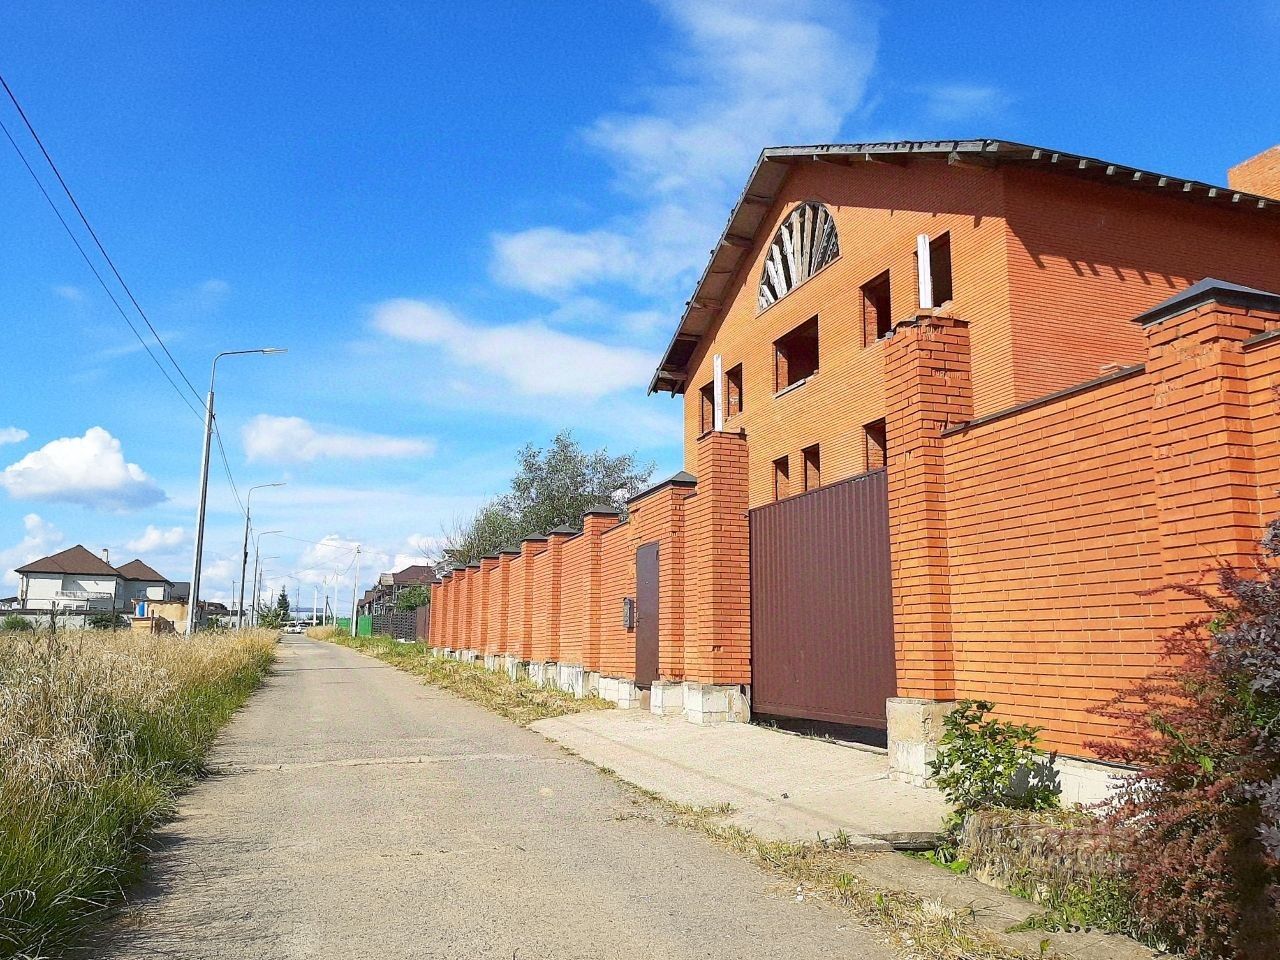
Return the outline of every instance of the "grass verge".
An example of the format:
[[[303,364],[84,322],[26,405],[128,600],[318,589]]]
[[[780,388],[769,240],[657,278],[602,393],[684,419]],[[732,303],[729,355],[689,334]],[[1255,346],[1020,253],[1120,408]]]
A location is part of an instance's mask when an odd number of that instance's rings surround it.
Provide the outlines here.
[[[204,757],[216,733],[259,684],[272,661],[275,631],[203,633],[195,643],[179,635],[155,636],[127,631],[80,631],[60,633],[0,633],[0,957],[35,958],[51,956],[73,943],[79,933],[122,896],[123,886],[138,875],[149,831],[172,815],[177,793],[200,774]]]
[[[525,679],[512,680],[507,674],[488,670],[481,664],[468,663],[432,656],[424,644],[402,643],[386,637],[352,637],[343,630],[322,628],[308,632],[311,637],[344,645],[419,677],[429,684],[441,687],[488,708],[523,726],[541,719],[613,707],[612,703],[595,697],[579,699],[571,693],[548,687],[540,687]]]

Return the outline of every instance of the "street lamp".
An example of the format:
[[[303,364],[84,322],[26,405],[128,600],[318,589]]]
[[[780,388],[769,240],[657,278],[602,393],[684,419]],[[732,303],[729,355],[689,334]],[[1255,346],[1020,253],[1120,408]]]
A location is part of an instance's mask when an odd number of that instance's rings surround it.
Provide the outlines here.
[[[262,579],[265,578],[267,572],[264,565],[261,575],[257,579],[255,586],[255,624],[257,621],[257,611],[261,602],[262,584]],[[262,557],[263,563],[280,558],[275,555]]]
[[[246,497],[245,508],[245,527],[242,554],[242,565],[240,581],[239,608],[238,606],[237,625],[238,630],[243,626],[244,614],[244,592],[245,588],[244,579],[247,567],[248,549],[250,530],[250,518],[252,493],[257,489],[285,486],[287,482],[275,482],[256,485],[249,489]]]
[[[254,538],[255,542],[254,550],[255,562],[253,582],[255,583],[255,588],[253,596],[253,604],[254,608],[253,625],[257,626],[257,608],[259,600],[260,581],[259,574],[260,541],[263,537],[269,535],[282,533],[282,530],[271,530],[258,533]]]
[[[284,348],[272,348],[226,351],[216,355],[212,364],[209,392],[207,397],[201,469],[201,478],[195,536],[195,547],[186,626],[188,636],[194,635],[199,599],[201,568],[211,445],[214,417],[214,388],[218,360],[225,356],[256,354],[277,354],[287,352]]]

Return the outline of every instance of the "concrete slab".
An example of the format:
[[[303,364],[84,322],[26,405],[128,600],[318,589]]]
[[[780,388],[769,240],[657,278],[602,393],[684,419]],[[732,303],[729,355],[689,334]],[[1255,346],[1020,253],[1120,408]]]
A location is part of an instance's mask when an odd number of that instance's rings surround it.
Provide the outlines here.
[[[678,718],[637,711],[600,711],[538,721],[531,728],[597,765],[611,769],[624,780],[678,802],[704,806],[730,803],[735,810],[727,820],[769,839],[810,840],[844,831],[863,849],[911,848],[934,841],[947,808],[939,792],[888,779],[888,758],[884,753],[793,735],[743,723],[697,726]]]

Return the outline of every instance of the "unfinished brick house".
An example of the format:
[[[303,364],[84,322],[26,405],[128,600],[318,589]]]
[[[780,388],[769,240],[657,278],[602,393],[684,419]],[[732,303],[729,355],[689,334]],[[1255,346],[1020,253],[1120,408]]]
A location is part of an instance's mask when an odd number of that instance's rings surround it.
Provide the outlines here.
[[[1277,506],[1280,256],[1280,148],[1239,165],[1223,188],[1018,143],[982,140],[831,145],[765,150],[750,178],[651,383],[651,391],[684,396],[686,471],[633,500],[625,523],[605,510],[443,579],[431,627],[438,646],[529,664],[535,677],[702,720],[766,714],[888,731],[892,762],[904,777],[921,774],[930,727],[951,700],[976,696],[996,701],[1002,715],[1046,726],[1045,741],[1069,756],[1088,758],[1087,742],[1112,733],[1089,709],[1152,667],[1160,634],[1193,612],[1185,599],[1146,591],[1201,576],[1211,563],[1248,557],[1262,525]]]

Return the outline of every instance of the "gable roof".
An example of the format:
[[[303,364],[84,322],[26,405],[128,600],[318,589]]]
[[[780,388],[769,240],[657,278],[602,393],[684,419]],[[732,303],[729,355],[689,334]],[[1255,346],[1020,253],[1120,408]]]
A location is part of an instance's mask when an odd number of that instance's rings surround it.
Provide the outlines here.
[[[117,568],[119,574],[128,580],[141,581],[148,581],[170,583],[166,578],[140,559],[135,559]]]
[[[649,392],[684,393],[686,364],[719,314],[734,275],[756,244],[756,235],[765,221],[793,164],[815,161],[849,165],[860,163],[904,163],[917,158],[981,165],[1034,167],[1046,172],[1072,176],[1121,188],[1160,194],[1257,215],[1280,217],[1280,200],[1037,146],[1002,140],[978,139],[937,141],[906,141],[773,147],[763,150],[685,309],[680,322],[649,385]]]
[[[91,552],[79,544],[57,553],[31,562],[15,569],[18,574],[49,573],[114,577],[119,576],[119,572],[99,556]]]
[[[404,584],[420,584],[430,582],[434,579],[434,570],[428,565],[410,565],[392,574],[392,582],[397,585]]]

